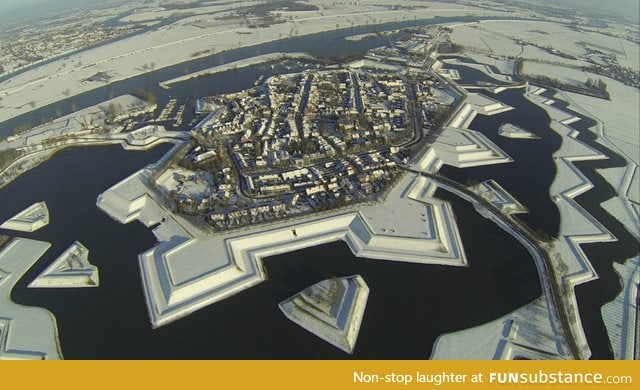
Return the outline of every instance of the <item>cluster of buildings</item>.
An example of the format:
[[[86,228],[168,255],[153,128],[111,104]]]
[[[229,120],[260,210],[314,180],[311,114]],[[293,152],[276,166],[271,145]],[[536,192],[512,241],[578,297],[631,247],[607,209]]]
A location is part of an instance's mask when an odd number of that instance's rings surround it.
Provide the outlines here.
[[[310,70],[305,72],[272,77],[259,86],[243,92],[222,96],[215,102],[202,100],[196,105],[199,111],[209,108],[211,112],[193,131],[194,135],[201,138],[225,137],[231,157],[240,172],[250,172],[281,168],[291,165],[302,166],[322,160],[380,148],[391,145],[400,145],[410,140],[415,133],[414,122],[407,120],[406,102],[414,97],[408,95],[406,75],[380,70],[359,71],[348,69],[339,68],[322,71]],[[421,82],[420,95],[434,99],[432,89],[437,81],[424,76]]]
[[[363,108],[366,115],[371,118],[371,127],[373,131],[378,133],[391,130],[396,131],[407,131],[405,115],[405,103],[408,99],[407,91],[405,87],[405,79],[389,74],[384,74],[377,77],[372,77],[367,73],[358,73],[359,82],[362,86],[362,91],[361,95]]]
[[[72,25],[50,26],[44,27],[39,25],[35,28],[28,28],[4,34],[9,35],[0,37],[0,74],[13,71],[36,62],[65,53],[84,48],[97,43],[112,40],[134,31],[141,27],[137,26],[110,27],[100,23],[88,22],[76,22]],[[69,66],[82,66],[82,63],[74,63]]]
[[[213,213],[209,214],[206,218],[207,223],[215,229],[220,231],[247,226],[257,223],[261,223],[271,221],[288,216],[287,209],[287,205],[282,203],[274,202],[268,202],[270,203],[254,205],[248,207],[231,209],[228,211]]]
[[[591,65],[582,67],[582,70],[603,76],[612,78],[628,86],[638,88],[640,87],[640,72],[631,68],[622,66],[618,63],[616,54],[625,55],[625,53],[612,48],[596,45],[592,43],[578,42],[584,49],[586,54],[580,57],[565,53],[552,47],[539,45],[535,43],[518,40],[514,40],[516,43],[535,46],[557,56],[574,60],[580,59],[589,63]]]
[[[615,58],[609,60],[605,58],[605,65],[596,64],[584,69],[588,71],[600,75],[612,78],[628,86],[636,88],[640,88],[640,72],[626,67],[620,66]]]
[[[433,126],[434,113],[454,102],[441,99],[443,86],[438,78],[419,66],[419,61],[427,61],[423,54],[432,49],[432,41],[440,35],[439,30],[433,29],[387,50],[392,52],[378,53],[363,66],[334,66],[271,77],[250,89],[236,93],[198,99],[195,109],[197,115],[207,115],[191,130],[195,146],[185,155],[188,169],[213,171],[212,181],[205,191],[188,195],[186,191],[174,190],[172,198],[183,212],[203,215],[208,224],[221,231],[368,200],[384,190],[398,173],[399,166],[407,160],[407,147]],[[194,188],[198,184],[182,180],[179,188]]]
[[[181,170],[172,173],[172,179],[173,183],[167,187],[172,188],[168,191],[168,195],[174,204],[177,211],[182,213],[191,215],[204,214],[210,214],[211,210],[223,208],[228,206],[232,197],[236,197],[236,187],[231,170],[227,167],[218,171],[210,172],[201,170],[197,171]]]
[[[326,210],[357,201],[365,200],[384,189],[387,185],[398,173],[398,164],[406,158],[398,148],[392,147],[387,150],[360,154],[336,159],[304,167],[293,167],[288,169],[242,175],[240,179],[242,191],[245,197],[254,201],[246,207],[235,205],[209,212],[206,218],[207,222],[218,230],[224,230],[320,210]]]
[[[311,166],[261,173],[255,173],[242,175],[243,188],[247,194],[257,197],[271,196],[277,194],[296,194],[313,199],[315,194],[326,193],[330,198],[351,200],[363,194],[369,195],[382,189],[384,182],[393,177],[398,163],[402,162],[402,155],[398,148],[391,148],[387,151],[379,151],[361,154],[329,160]],[[293,206],[299,198],[293,198]],[[311,201],[310,206],[315,206]]]

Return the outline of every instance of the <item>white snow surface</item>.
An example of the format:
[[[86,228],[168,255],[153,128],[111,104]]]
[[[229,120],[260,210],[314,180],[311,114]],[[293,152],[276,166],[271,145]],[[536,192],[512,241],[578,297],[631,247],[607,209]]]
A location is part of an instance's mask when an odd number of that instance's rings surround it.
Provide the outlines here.
[[[299,293],[279,303],[279,307],[288,319],[329,343],[350,354],[354,351],[360,328],[364,314],[369,293],[369,289],[363,278],[359,275],[323,280],[311,286]]]
[[[610,78],[603,78],[607,84],[611,97],[610,101],[595,98],[573,93],[561,92],[559,97],[570,104],[569,108],[596,120],[596,125],[588,129],[598,136],[597,142],[610,149],[624,158],[628,165],[623,168],[610,168],[597,170],[600,175],[616,189],[618,196],[603,203],[603,207],[611,214],[620,220],[625,226],[636,238],[640,237],[639,227],[640,223],[640,171],[637,166],[640,159],[640,101],[640,91],[622,84]]]
[[[613,263],[615,269],[620,276],[622,287],[620,294],[612,301],[604,305],[601,309],[603,319],[609,335],[612,347],[613,353],[615,359],[637,360],[640,358],[638,348],[638,342],[636,338],[638,330],[638,309],[637,304],[638,292],[638,288],[640,284],[640,257],[629,259],[623,264]]]
[[[97,206],[123,224],[138,219],[147,226],[161,223],[153,232],[161,243],[139,256],[144,290],[151,322],[154,327],[161,326],[259,283],[266,278],[261,260],[265,257],[338,240],[344,240],[356,256],[375,259],[458,266],[466,266],[467,262],[451,209],[448,203],[432,198],[435,187],[423,177],[412,174],[405,174],[387,196],[384,203],[361,207],[356,210],[348,208],[323,215],[314,215],[233,232],[213,235],[199,230],[185,219],[166,210],[157,202],[144,183],[151,174],[150,169],[144,169],[126,179],[99,196]]]
[[[99,287],[99,275],[97,267],[91,264],[88,259],[89,253],[88,249],[80,243],[76,241],[55,260],[38,276],[27,286],[30,288],[66,288],[89,287]]]
[[[562,144],[560,149],[553,154],[557,169],[556,176],[550,188],[550,197],[557,205],[561,218],[558,238],[554,242],[554,252],[552,256],[557,263],[554,267],[561,268],[561,262],[566,267],[566,271],[561,276],[563,283],[572,289],[577,285],[597,279],[598,276],[580,245],[584,243],[614,241],[615,237],[597,220],[579,205],[574,198],[583,193],[592,189],[593,185],[572,162],[607,158],[605,156],[577,139],[578,132],[567,125],[574,122],[578,118],[546,103],[547,99],[535,93],[536,86],[530,86],[526,98],[547,111],[551,119],[550,127],[562,137]],[[573,323],[573,332],[578,344],[582,346],[582,353],[584,357],[590,356],[590,350],[580,320]],[[565,305],[580,319],[575,293],[571,294],[565,298]]]
[[[18,281],[52,245],[46,242],[22,238],[14,238],[0,250],[0,360],[7,359],[62,359],[58,338],[56,320],[52,313],[43,308],[25,306],[14,303],[10,298],[11,291]]]
[[[415,18],[432,18],[436,16],[446,16],[465,15],[470,12],[480,15],[505,15],[501,10],[493,11],[449,4],[430,3],[429,7],[410,10],[390,10],[376,2],[362,1],[358,5],[340,4],[323,0],[319,11],[282,12],[284,19],[291,15],[291,19],[266,28],[248,29],[243,18],[232,23],[211,23],[198,28],[192,24],[199,16],[180,20],[170,25],[110,43],[45,64],[0,83],[1,106],[6,109],[0,110],[0,122],[33,110],[32,106],[41,107],[102,86],[102,82],[82,81],[99,72],[105,72],[112,77],[111,82],[122,80],[154,70],[188,61],[192,59],[246,46],[273,41],[291,36],[299,36],[353,26],[383,23]],[[184,73],[190,73],[187,66]],[[69,95],[64,94],[69,89]]]
[[[452,41],[484,52],[508,56],[515,56],[574,65],[587,65],[579,58],[587,54],[586,49],[578,42],[585,42],[587,46],[615,54],[619,63],[623,66],[633,69],[638,69],[640,65],[640,47],[636,44],[627,40],[590,31],[576,31],[558,23],[546,21],[518,20],[498,20],[474,23],[462,24],[455,26],[451,37]],[[578,60],[569,59],[555,55],[537,47],[529,45],[523,47],[513,40],[518,39],[536,44],[540,46],[547,46],[567,54],[575,56]]]
[[[49,224],[49,211],[45,202],[37,202],[18,213],[0,225],[0,229],[6,229],[24,232],[33,232]]]
[[[549,317],[549,311],[545,298],[539,298],[530,304],[500,318],[479,326],[439,336],[433,347],[430,359],[435,360],[500,360],[522,358],[537,360],[545,360],[564,359],[568,358],[567,350],[557,332],[557,323]]]

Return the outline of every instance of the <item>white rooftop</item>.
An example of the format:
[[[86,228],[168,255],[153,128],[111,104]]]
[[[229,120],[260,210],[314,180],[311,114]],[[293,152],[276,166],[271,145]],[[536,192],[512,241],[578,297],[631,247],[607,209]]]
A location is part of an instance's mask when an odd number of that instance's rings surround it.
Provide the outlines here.
[[[139,257],[145,295],[152,326],[157,327],[176,320],[208,305],[226,298],[265,280],[267,276],[263,269],[262,258],[338,240],[344,240],[356,256],[375,259],[458,266],[467,266],[466,259],[457,227],[449,204],[431,197],[434,188],[423,177],[413,174],[405,174],[387,195],[383,203],[362,207],[358,210],[343,210],[325,215],[312,215],[277,224],[256,226],[248,232],[244,230],[223,234],[207,234],[192,226],[190,222],[162,208],[149,193],[144,181],[149,172],[143,169],[100,195],[98,199],[98,206],[120,222],[125,223],[138,219],[147,226],[159,223],[154,232],[160,243]]]

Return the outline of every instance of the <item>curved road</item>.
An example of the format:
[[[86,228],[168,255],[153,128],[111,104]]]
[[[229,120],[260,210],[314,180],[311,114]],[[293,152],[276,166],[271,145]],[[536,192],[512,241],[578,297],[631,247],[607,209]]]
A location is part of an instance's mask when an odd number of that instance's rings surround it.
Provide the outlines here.
[[[507,231],[514,235],[527,249],[531,254],[538,269],[542,287],[546,297],[557,317],[561,326],[561,329],[573,359],[581,359],[580,350],[573,335],[569,319],[561,295],[561,287],[556,279],[551,266],[551,259],[548,254],[539,244],[532,231],[520,223],[504,214],[490,202],[476,194],[463,185],[451,179],[440,175],[421,171],[406,165],[399,166],[408,171],[419,174],[436,182],[440,187],[453,193],[477,206],[482,206],[482,211],[486,211],[490,215],[482,214],[493,220]]]

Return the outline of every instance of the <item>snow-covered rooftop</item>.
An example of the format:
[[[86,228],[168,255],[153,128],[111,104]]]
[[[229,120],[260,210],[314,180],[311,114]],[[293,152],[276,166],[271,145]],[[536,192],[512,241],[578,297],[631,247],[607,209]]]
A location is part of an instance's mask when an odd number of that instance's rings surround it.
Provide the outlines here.
[[[144,183],[150,172],[144,169],[124,180],[99,196],[97,206],[124,224],[137,218],[147,226],[159,223],[154,232],[160,243],[140,256],[140,265],[150,318],[153,326],[161,326],[252,286],[266,279],[261,259],[265,257],[343,239],[356,256],[376,259],[459,266],[467,265],[460,237],[449,204],[431,197],[434,188],[429,181],[414,174],[405,174],[381,204],[361,207],[359,211],[343,211],[324,216],[314,215],[272,225],[259,226],[249,232],[209,235],[200,231],[184,219],[165,210],[158,204]]]

